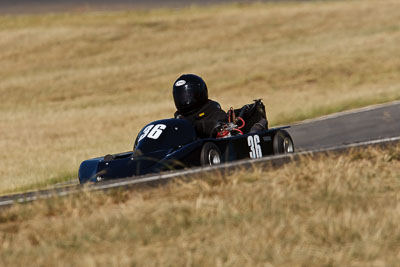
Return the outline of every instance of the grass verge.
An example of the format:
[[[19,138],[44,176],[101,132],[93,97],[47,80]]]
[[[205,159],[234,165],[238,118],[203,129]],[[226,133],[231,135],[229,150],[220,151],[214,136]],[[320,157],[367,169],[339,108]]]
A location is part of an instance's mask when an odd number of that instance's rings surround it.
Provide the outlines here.
[[[190,182],[172,183],[166,187],[137,191],[115,191],[105,194],[91,194],[36,202],[30,205],[17,205],[0,213],[0,264],[5,266],[42,265],[107,266],[111,265],[126,266],[276,266],[367,266],[394,266],[399,261],[400,231],[398,227],[399,215],[400,163],[400,145],[385,150],[373,148],[341,155],[332,155],[315,159],[303,157],[300,162],[292,163],[278,169],[266,171],[260,169],[242,170],[227,177],[209,176],[198,177]]]
[[[332,1],[264,3],[140,11],[8,16],[0,16],[0,149],[3,156],[0,162],[0,193],[4,194],[46,183],[65,173],[76,173],[81,161],[93,157],[130,150],[138,130],[149,121],[171,117],[174,111],[171,90],[173,81],[182,73],[196,73],[204,77],[208,85],[211,98],[219,101],[225,109],[242,106],[256,98],[264,98],[271,124],[280,124],[370,104],[399,99],[400,51],[400,25],[399,2],[395,0],[379,1]]]

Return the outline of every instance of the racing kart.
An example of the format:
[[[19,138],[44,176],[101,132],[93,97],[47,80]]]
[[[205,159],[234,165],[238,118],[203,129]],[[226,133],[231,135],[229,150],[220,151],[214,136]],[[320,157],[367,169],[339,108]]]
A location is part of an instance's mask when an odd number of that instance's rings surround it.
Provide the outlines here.
[[[218,133],[216,138],[198,138],[192,124],[184,119],[165,119],[152,122],[145,126],[137,135],[133,151],[100,157],[83,161],[79,169],[79,179],[80,183],[92,182],[138,176],[166,171],[199,166],[210,166],[226,162],[250,158],[255,159],[269,155],[294,152],[294,146],[292,138],[284,129],[290,126],[268,129],[267,125],[257,128],[258,123],[266,120],[265,107],[261,100],[255,100],[254,103],[246,105],[239,109],[230,109],[227,114],[229,119],[228,123],[220,123],[217,128]]]

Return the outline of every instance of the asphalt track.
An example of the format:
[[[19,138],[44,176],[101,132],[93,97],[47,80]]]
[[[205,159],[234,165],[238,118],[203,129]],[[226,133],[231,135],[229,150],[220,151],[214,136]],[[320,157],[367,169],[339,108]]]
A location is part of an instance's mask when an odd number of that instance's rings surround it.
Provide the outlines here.
[[[293,138],[296,150],[301,151],[320,149],[367,141],[400,136],[400,101],[393,102],[380,105],[376,105],[340,113],[333,114],[315,119],[304,121],[298,124],[293,125],[288,131]]]
[[[278,155],[265,158],[253,159],[239,161],[227,163],[211,167],[202,167],[183,170],[139,177],[121,179],[103,182],[87,186],[77,185],[66,186],[59,188],[35,191],[5,196],[0,197],[0,208],[4,208],[9,207],[16,203],[26,203],[41,199],[49,199],[49,198],[66,196],[79,193],[113,190],[118,189],[127,190],[149,188],[162,185],[175,178],[188,179],[193,179],[193,176],[207,173],[212,174],[216,174],[225,176],[237,170],[247,169],[257,167],[266,170],[279,167],[290,162],[298,160],[303,156],[316,157],[323,155],[328,155],[345,153],[351,149],[355,150],[373,146],[377,146],[385,148],[396,145],[400,142],[400,136],[398,137],[390,138],[336,147],[328,149],[310,151],[298,152],[291,154]]]
[[[7,207],[15,203],[21,203],[58,196],[64,196],[77,193],[84,191],[92,191],[107,190],[121,188],[139,188],[151,186],[157,186],[177,177],[189,177],[200,173],[216,171],[225,174],[233,170],[240,168],[245,169],[255,166],[259,166],[263,168],[278,167],[291,161],[299,159],[303,155],[317,156],[322,154],[331,153],[343,153],[351,149],[361,149],[370,146],[390,146],[400,142],[400,101],[388,103],[330,115],[311,120],[305,121],[294,125],[288,130],[292,136],[294,141],[296,150],[301,151],[293,154],[280,155],[253,160],[246,160],[229,163],[213,167],[188,169],[180,171],[159,174],[105,182],[89,186],[72,185],[54,189],[29,192],[21,194],[17,194],[0,197],[0,207]]]

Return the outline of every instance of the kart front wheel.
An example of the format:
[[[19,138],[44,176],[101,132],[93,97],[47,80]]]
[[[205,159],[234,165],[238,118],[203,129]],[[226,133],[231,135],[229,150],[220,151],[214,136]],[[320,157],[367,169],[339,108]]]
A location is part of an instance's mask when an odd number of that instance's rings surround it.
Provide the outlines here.
[[[221,162],[221,153],[219,149],[215,144],[211,142],[208,142],[203,145],[200,156],[200,162],[202,166],[211,166],[222,163]]]
[[[292,139],[288,132],[284,130],[280,130],[275,133],[275,134],[273,138],[273,148],[274,154],[294,153],[294,144]]]

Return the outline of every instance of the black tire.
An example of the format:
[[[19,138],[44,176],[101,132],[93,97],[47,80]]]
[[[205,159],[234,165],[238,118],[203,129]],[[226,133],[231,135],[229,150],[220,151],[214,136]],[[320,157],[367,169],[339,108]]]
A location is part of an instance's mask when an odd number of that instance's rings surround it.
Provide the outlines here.
[[[208,142],[203,145],[200,156],[200,162],[202,166],[211,166],[222,163],[221,162],[221,154],[220,150],[215,144],[211,142]]]
[[[294,151],[294,144],[292,139],[288,132],[284,130],[278,130],[275,134],[273,138],[273,148],[274,154],[278,154],[293,153]]]

